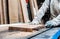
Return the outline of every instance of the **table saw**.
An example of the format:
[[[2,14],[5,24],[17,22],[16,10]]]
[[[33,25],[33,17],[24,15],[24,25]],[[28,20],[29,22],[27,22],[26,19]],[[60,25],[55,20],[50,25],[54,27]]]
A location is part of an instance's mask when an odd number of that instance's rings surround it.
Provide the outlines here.
[[[19,31],[20,30],[16,31],[12,31],[14,30],[9,31],[8,28],[10,27],[5,26],[7,27],[0,27],[0,39],[58,39],[58,38],[60,35],[60,27],[48,28],[39,29],[38,31],[35,30],[31,32]],[[32,25],[31,24],[31,26],[32,26]],[[59,39],[60,39],[60,38],[59,37]]]

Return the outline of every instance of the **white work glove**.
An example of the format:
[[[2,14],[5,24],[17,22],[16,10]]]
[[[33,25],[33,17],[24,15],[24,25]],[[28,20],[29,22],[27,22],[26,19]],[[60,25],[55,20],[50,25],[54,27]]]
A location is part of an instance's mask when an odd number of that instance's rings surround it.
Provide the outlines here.
[[[45,26],[56,26],[60,25],[60,13],[57,17],[51,20],[46,22]]]
[[[55,26],[55,23],[51,20],[49,21],[47,21],[45,25],[46,26]]]
[[[52,20],[48,21],[47,21],[45,25],[46,26],[57,26],[58,24],[57,25],[56,21]]]
[[[36,20],[35,18],[30,24],[34,25],[38,25],[41,21]]]

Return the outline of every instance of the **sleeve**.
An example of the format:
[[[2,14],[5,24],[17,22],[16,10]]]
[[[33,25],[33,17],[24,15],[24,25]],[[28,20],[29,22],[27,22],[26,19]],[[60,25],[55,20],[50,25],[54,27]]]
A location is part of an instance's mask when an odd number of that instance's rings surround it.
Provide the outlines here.
[[[40,22],[42,18],[47,10],[48,7],[49,9],[49,0],[45,0],[43,4],[39,10],[38,9],[37,15],[34,17],[33,22],[34,20]]]
[[[57,27],[58,24],[59,26],[60,24],[60,14],[55,18],[54,17],[53,21]]]

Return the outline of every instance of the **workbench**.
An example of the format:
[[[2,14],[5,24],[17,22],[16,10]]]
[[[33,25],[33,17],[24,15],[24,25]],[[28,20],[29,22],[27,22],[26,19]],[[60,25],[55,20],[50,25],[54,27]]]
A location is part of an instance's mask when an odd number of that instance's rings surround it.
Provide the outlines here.
[[[60,28],[51,28],[53,29],[49,28],[45,28],[41,29],[38,31],[28,32],[16,31],[10,31],[9,32],[8,27],[5,27],[4,31],[3,28],[0,32],[0,39],[57,39],[60,35]],[[1,29],[1,28],[0,27],[0,29]],[[2,32],[2,30],[3,30],[3,31]]]

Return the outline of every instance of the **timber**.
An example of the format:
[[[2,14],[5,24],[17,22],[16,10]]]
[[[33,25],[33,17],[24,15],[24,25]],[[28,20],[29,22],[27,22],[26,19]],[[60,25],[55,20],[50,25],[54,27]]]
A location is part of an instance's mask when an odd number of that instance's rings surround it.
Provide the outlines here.
[[[19,9],[18,10],[19,22],[23,22],[22,23],[24,22],[23,18],[24,20],[23,15],[22,8],[20,0],[18,0],[18,7]]]
[[[37,12],[38,10],[37,0],[33,0],[34,6],[36,10]]]
[[[17,30],[22,31],[31,32],[35,30],[39,31],[37,30],[41,29],[46,27],[45,26],[41,24],[39,25],[31,25],[24,23],[17,23],[15,24],[8,24],[0,25],[0,27],[9,27],[9,30]]]
[[[3,13],[2,4],[2,0],[0,0],[0,24],[3,24]]]
[[[2,20],[4,20],[4,24],[7,24],[7,11],[6,0],[2,0],[3,2],[3,15],[4,19]]]
[[[19,22],[18,15],[18,0],[8,0],[9,8],[9,17],[10,21],[9,19],[10,23],[18,23]]]
[[[18,25],[20,26],[16,25],[18,26],[13,26],[9,27],[9,30],[20,31],[31,32],[35,31],[33,30],[38,31],[40,29],[45,28],[44,25]]]
[[[22,8],[24,18],[23,16],[24,20],[25,24],[26,23],[30,22],[29,18],[28,13],[26,2],[25,0],[20,0]]]
[[[34,3],[36,5],[34,1],[35,0],[29,0],[30,4],[30,5],[32,16],[33,19],[37,13],[37,9],[36,11],[37,8],[35,8]]]

